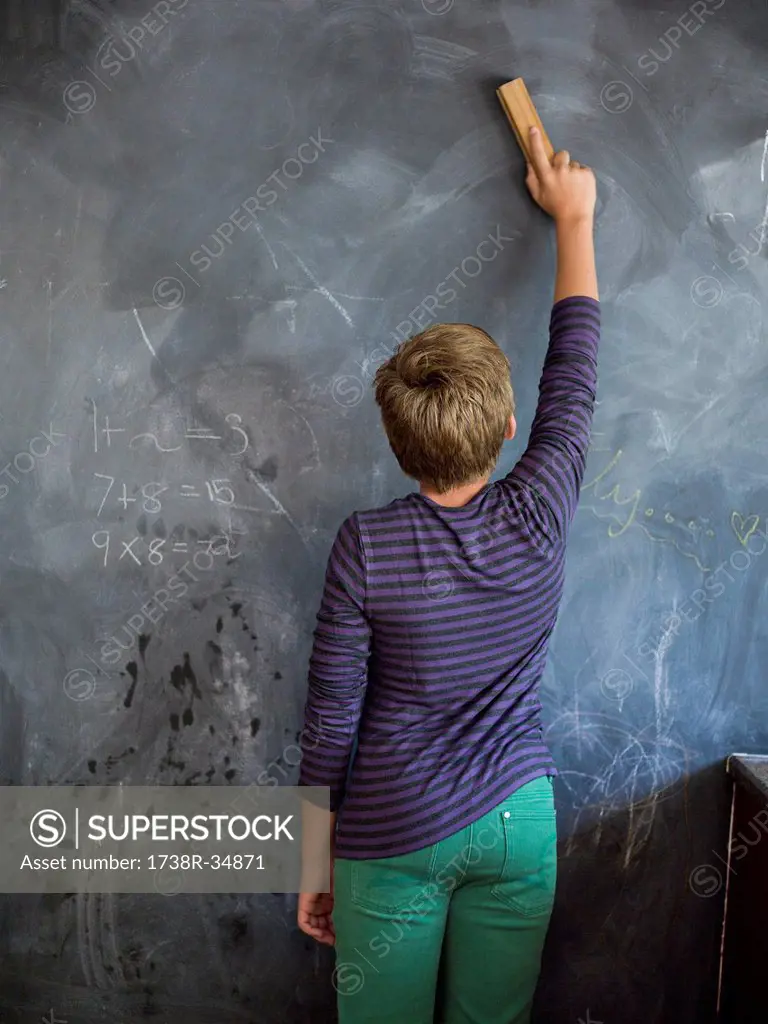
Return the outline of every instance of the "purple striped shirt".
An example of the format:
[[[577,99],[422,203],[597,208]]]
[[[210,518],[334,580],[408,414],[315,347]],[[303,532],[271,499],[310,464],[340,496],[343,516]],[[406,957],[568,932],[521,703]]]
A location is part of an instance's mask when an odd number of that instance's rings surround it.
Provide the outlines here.
[[[299,785],[330,786],[331,810],[337,810],[336,856],[357,859],[400,855],[437,842],[483,816],[508,795],[538,776],[557,774],[540,723],[539,685],[563,590],[566,535],[576,507],[586,461],[595,396],[600,303],[588,297],[569,297],[552,306],[550,340],[541,380],[539,400],[527,449],[507,477],[487,485],[463,507],[447,508],[415,492],[382,508],[352,514],[341,526],[330,554],[310,665]],[[359,746],[349,772],[355,735]]]

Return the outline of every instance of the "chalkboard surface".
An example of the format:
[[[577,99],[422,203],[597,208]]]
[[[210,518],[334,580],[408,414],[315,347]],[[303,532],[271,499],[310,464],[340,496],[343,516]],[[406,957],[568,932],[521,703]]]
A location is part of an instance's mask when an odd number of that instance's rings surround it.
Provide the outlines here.
[[[597,413],[588,471],[570,546],[566,593],[543,687],[548,739],[560,765],[561,881],[538,1002],[538,1021],[704,1022],[714,1020],[728,807],[722,757],[768,746],[768,687],[765,683],[768,363],[763,307],[768,231],[768,95],[765,4],[711,0],[651,7],[639,0],[518,0],[198,0],[17,2],[2,5],[0,128],[2,367],[0,374],[0,775],[4,783],[247,784],[264,772],[294,783],[311,635],[329,545],[343,517],[411,490],[388,451],[370,391],[372,373],[402,337],[436,320],[470,321],[489,331],[510,355],[519,411],[519,439],[506,447],[498,471],[511,468],[528,433],[545,346],[553,267],[552,227],[524,194],[522,161],[493,90],[522,74],[554,143],[596,168],[599,181],[597,240],[604,328]],[[294,897],[12,896],[0,901],[0,1015],[4,1021],[316,1022],[333,1021],[332,958],[296,931]]]

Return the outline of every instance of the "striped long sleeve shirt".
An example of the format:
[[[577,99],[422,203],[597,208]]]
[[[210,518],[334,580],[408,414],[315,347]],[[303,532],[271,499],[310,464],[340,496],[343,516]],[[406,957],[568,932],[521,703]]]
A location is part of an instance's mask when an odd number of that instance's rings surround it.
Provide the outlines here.
[[[380,508],[351,514],[340,527],[329,558],[310,662],[299,785],[330,786],[331,809],[337,811],[336,856],[357,859],[393,856],[431,845],[477,820],[523,784],[557,771],[543,738],[539,686],[563,591],[567,531],[575,512],[586,461],[595,396],[600,303],[588,297],[570,297],[553,305],[549,341],[529,443],[509,475],[487,485],[463,507],[446,507],[416,492]]]

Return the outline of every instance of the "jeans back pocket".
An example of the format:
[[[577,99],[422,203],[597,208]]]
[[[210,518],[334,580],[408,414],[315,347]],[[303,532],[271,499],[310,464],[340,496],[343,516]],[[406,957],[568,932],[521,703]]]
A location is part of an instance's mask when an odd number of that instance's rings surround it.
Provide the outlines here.
[[[350,901],[361,908],[391,915],[408,910],[433,881],[438,846],[435,844],[410,853],[387,858],[380,858],[352,861],[350,868]]]
[[[557,830],[552,783],[546,776],[523,787],[502,803],[497,810],[505,846],[503,866],[498,880],[491,890],[493,897],[525,917],[536,917],[551,913],[554,901],[557,873]]]

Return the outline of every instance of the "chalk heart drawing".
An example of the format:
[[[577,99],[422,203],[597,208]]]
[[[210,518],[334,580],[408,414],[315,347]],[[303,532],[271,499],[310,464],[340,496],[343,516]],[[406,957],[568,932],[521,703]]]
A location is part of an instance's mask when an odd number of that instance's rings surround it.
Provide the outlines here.
[[[742,545],[746,547],[748,541],[759,525],[759,515],[752,515],[746,518],[739,513],[734,511],[731,516],[731,525],[737,537]]]

